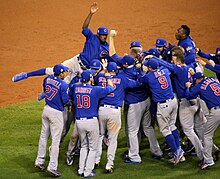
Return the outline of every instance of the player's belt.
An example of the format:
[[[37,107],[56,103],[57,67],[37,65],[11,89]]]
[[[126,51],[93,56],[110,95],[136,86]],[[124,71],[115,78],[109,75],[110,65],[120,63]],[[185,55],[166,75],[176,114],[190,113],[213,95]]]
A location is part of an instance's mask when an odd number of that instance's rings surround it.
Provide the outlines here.
[[[209,109],[210,110],[214,109],[215,110],[220,108],[220,106],[216,106]]]
[[[159,102],[160,104],[165,103],[174,99],[174,97],[171,98],[164,101]]]
[[[109,105],[100,105],[101,107],[105,107],[110,108],[119,109],[120,107]]]
[[[97,117],[86,117],[82,118],[76,117],[76,120],[84,120],[97,119]]]

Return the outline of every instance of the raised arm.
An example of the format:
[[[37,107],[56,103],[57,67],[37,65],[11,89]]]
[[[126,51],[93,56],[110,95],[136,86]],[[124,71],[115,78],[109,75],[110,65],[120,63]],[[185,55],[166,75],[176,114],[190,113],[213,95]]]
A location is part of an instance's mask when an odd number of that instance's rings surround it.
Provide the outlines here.
[[[115,30],[110,30],[109,39],[109,55],[110,57],[114,55],[115,53],[116,55],[116,52],[114,42],[114,38],[117,34],[117,31]]]
[[[83,24],[82,29],[87,28],[88,28],[89,24],[94,13],[96,13],[97,9],[98,11],[97,3],[95,2],[91,5],[90,10],[90,11]]]

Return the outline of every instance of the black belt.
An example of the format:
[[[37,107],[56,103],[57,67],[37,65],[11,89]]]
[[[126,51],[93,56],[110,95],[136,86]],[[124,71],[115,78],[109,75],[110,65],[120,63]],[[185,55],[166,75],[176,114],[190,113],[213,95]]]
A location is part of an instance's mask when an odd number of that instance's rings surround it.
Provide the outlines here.
[[[173,97],[164,101],[158,102],[161,103],[165,103],[175,98]]]
[[[117,109],[121,108],[120,107],[109,105],[99,105],[102,107],[107,107]]]
[[[74,118],[77,120],[85,120],[96,119],[98,117],[80,117],[82,118],[79,117]]]
[[[82,62],[79,55],[78,57],[77,55],[78,62],[81,68],[81,69],[86,70],[87,68],[86,67]]]
[[[216,106],[211,108],[208,110],[214,109],[215,109],[215,110],[220,108],[220,106]]]

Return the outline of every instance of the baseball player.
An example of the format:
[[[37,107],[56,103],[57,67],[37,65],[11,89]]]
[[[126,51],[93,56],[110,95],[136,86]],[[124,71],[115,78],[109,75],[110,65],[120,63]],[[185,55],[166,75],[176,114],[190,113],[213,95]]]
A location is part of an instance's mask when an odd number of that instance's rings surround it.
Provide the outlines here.
[[[148,84],[152,93],[153,99],[157,104],[157,118],[160,130],[162,134],[165,138],[170,147],[171,147],[174,154],[174,159],[171,161],[176,165],[180,161],[183,156],[184,152],[181,148],[179,140],[179,137],[178,132],[175,125],[178,105],[177,100],[174,96],[174,95],[170,78],[170,72],[168,69],[161,67],[159,69],[159,64],[156,59],[157,58],[153,57],[149,60],[144,62],[143,65],[144,71],[149,71],[148,73],[141,77],[139,77],[140,82],[143,82]]]
[[[202,144],[199,138],[195,132],[194,129],[194,122],[197,118],[199,121],[198,123],[202,124],[202,122],[200,118],[200,116],[198,116],[200,109],[198,105],[199,101],[199,99],[191,99],[190,101],[185,98],[185,83],[189,81],[191,76],[189,72],[189,68],[185,65],[184,59],[184,55],[182,54],[173,54],[172,60],[174,64],[171,64],[165,61],[158,58],[154,57],[159,63],[161,65],[169,69],[174,75],[174,83],[176,94],[176,96],[179,102],[179,119],[184,132],[187,137],[192,143],[195,148],[196,153],[199,159],[202,160],[203,156],[202,154],[203,148]],[[173,49],[171,53],[174,53]],[[198,117],[195,119],[195,115],[196,116]]]
[[[167,41],[165,39],[161,38],[157,38],[156,41],[156,43],[154,45],[160,53],[160,58],[161,58],[166,61],[169,62],[171,62],[172,57],[171,54],[171,49],[175,46],[171,44],[170,43],[167,47]]]
[[[140,84],[140,83],[136,81],[128,79],[124,74],[117,71],[117,64],[114,62],[109,62],[107,66],[107,70],[110,74],[111,76],[111,80],[114,86],[114,91],[100,101],[100,105],[98,115],[99,115],[100,135],[100,141],[99,145],[96,159],[96,163],[99,163],[100,161],[102,150],[102,141],[107,129],[109,143],[107,151],[107,163],[105,169],[106,173],[113,173],[114,159],[117,147],[117,139],[121,126],[121,109],[125,94],[125,89],[128,88],[133,88],[141,85]],[[99,74],[95,79],[96,83],[100,85],[101,86],[106,86],[106,80],[104,76],[104,73],[99,73]]]
[[[61,135],[63,128],[63,115],[62,111],[64,110],[64,105],[68,102],[69,98],[68,93],[68,86],[63,80],[67,74],[68,68],[60,64],[58,64],[53,67],[54,76],[48,76],[44,79],[43,84],[43,88],[46,95],[45,101],[46,103],[42,115],[42,126],[41,133],[39,141],[37,159],[36,157],[35,166],[41,170],[46,170],[44,165],[46,156],[46,148],[48,139],[51,134],[52,140],[50,156],[50,160],[47,168],[47,172],[58,177],[62,175],[57,169],[58,164],[59,146]]]
[[[214,78],[210,77],[204,77],[202,73],[198,72],[193,75],[193,77],[195,81],[195,85],[190,89],[189,88],[191,85],[190,81],[186,83],[186,88],[187,86],[186,93],[186,97],[189,99],[197,97],[199,95],[201,99],[203,99],[209,109],[209,113],[207,117],[207,122],[205,123],[204,138],[204,150],[203,155],[204,159],[202,165],[201,164],[201,169],[205,169],[206,168],[214,165],[216,163],[214,163],[212,155],[213,141],[212,139],[215,131],[218,127],[220,124],[220,84],[218,80]]]
[[[72,165],[74,160],[74,156],[77,146],[79,142],[79,135],[75,124],[74,126],[73,132],[72,134],[69,142],[68,149],[66,155],[66,163],[68,166]],[[95,59],[91,61],[90,66],[91,70],[93,70],[95,74],[93,76],[95,77],[100,72],[101,68],[102,68],[101,63],[98,59]],[[81,76],[78,75],[74,77],[70,83],[69,86],[71,88],[73,87],[75,83],[80,82],[82,81]],[[76,110],[74,109],[73,109],[74,111]]]
[[[175,34],[176,39],[178,40],[178,44],[176,45],[183,47],[185,51],[185,61],[186,65],[191,64],[189,63],[195,62],[196,56],[196,47],[194,42],[191,36],[190,35],[190,28],[186,25],[181,25],[181,27],[177,29],[176,33]]]
[[[216,49],[216,53],[214,54],[208,54],[202,51],[200,50],[202,49],[197,48],[197,54],[201,57],[209,60],[213,60],[215,64],[216,64],[220,65],[220,47],[217,47]],[[216,72],[216,76],[220,82],[220,72]]]
[[[125,90],[124,107],[125,126],[125,130],[128,148],[128,154],[125,158],[125,162],[131,164],[141,164],[141,158],[139,154],[139,129],[142,127],[144,133],[148,138],[150,145],[150,149],[152,153],[152,157],[157,158],[162,158],[162,152],[158,143],[154,129],[151,124],[150,111],[149,113],[150,101],[148,90],[145,85],[140,85],[142,86],[131,89],[129,88]],[[115,50],[113,37],[117,35],[115,31],[111,31],[109,40],[110,46],[110,56],[116,61],[120,62],[123,66],[123,71],[127,78],[137,80],[138,74],[137,69],[135,66],[135,61],[132,55],[126,55],[122,58],[117,55]],[[131,43],[131,53],[134,49],[134,55],[142,49],[140,43],[136,41]]]
[[[86,41],[84,45],[83,51],[79,54],[63,62],[62,64],[68,67],[71,73],[69,77],[65,79],[68,84],[74,76],[75,76],[77,72],[82,72],[82,69],[89,68],[90,61],[94,59],[98,59],[107,58],[109,51],[109,45],[107,42],[108,30],[109,29],[103,26],[99,27],[97,31],[97,34],[94,34],[89,27],[88,27],[92,17],[97,11],[98,9],[97,3],[93,3],[90,8],[90,11],[82,26],[82,34],[86,37]],[[29,72],[23,72],[19,74],[14,75],[12,79],[13,83],[27,78],[33,76],[39,76],[47,74],[48,75],[53,75],[53,68],[43,68],[41,69]]]
[[[108,85],[104,88],[99,86],[91,86],[92,77],[92,73],[88,70],[84,70],[81,76],[82,78],[82,83],[73,85],[70,89],[70,98],[74,101],[74,105],[76,109],[75,117],[76,121],[75,123],[78,131],[81,143],[80,157],[79,162],[79,167],[78,174],[86,178],[90,178],[96,175],[96,173],[91,171],[94,169],[95,160],[95,156],[97,151],[98,140],[99,134],[99,126],[97,116],[98,118],[98,107],[99,99],[104,97],[110,93],[114,90],[110,75],[107,73],[105,74]]]

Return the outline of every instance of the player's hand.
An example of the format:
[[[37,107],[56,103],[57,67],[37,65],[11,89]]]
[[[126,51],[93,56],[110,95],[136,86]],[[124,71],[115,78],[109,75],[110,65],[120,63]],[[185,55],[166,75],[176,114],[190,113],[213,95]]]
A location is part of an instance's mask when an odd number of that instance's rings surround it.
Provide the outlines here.
[[[196,48],[196,54],[198,54],[200,50],[199,48]]]
[[[209,62],[211,66],[215,67],[215,62],[213,60],[209,60]]]
[[[206,64],[206,62],[199,58],[198,58],[195,60],[203,66],[207,65]]]
[[[155,56],[152,55],[148,55],[143,59],[146,60],[150,59]]]
[[[46,93],[42,92],[38,94],[38,99],[37,97],[38,101],[40,101],[46,97]]]
[[[95,2],[91,5],[90,9],[90,13],[93,14],[98,10],[98,7],[96,2]]]
[[[192,75],[196,74],[195,73],[194,69],[193,68],[189,68],[188,72]]]
[[[101,62],[103,69],[104,70],[105,70],[108,64],[108,63],[107,59],[102,59]]]
[[[191,88],[192,83],[188,82],[184,85],[189,88],[190,86]]]
[[[148,71],[148,67],[144,65],[143,64],[142,69],[143,71],[147,72]]]
[[[115,37],[117,35],[117,31],[115,30],[110,30],[109,36],[111,37]]]

